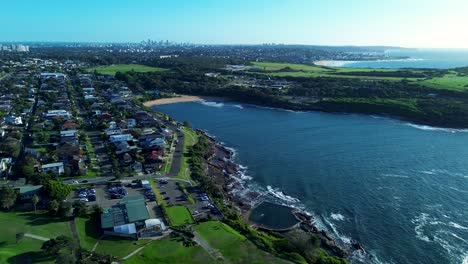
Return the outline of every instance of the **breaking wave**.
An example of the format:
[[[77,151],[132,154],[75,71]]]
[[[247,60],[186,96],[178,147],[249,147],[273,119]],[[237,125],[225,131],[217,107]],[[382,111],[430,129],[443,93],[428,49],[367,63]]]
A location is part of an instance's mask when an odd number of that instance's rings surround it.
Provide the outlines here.
[[[300,200],[291,196],[287,195],[282,191],[278,189],[275,189],[268,185],[267,188],[268,192],[274,196],[275,197],[281,200],[292,203],[296,203],[300,201]]]
[[[206,106],[215,107],[220,108],[224,106],[224,103],[220,103],[208,101],[201,101],[201,105],[202,104]]]
[[[332,213],[330,217],[334,220],[337,221],[344,221],[345,219],[345,218],[342,214],[338,213]]]
[[[407,125],[414,128],[422,130],[431,131],[439,131],[452,133],[461,132],[468,132],[468,129],[458,129],[446,128],[436,127],[424,125],[420,125],[409,123],[404,123]]]

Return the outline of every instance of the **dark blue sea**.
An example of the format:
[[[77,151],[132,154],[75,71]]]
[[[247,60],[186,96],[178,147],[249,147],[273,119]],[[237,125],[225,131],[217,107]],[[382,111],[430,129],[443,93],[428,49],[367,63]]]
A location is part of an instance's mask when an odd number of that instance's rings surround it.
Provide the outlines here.
[[[410,50],[390,50],[384,53],[389,56],[406,56],[410,59],[402,60],[394,60],[372,61],[352,62],[344,64],[343,67],[370,68],[437,68],[442,69],[449,68],[464,67],[468,66],[468,49],[412,49]]]
[[[195,102],[158,106],[154,108],[182,121],[187,120],[196,128],[203,129],[237,151],[236,161],[247,167],[245,181],[251,188],[261,191],[273,201],[302,208],[316,216],[316,224],[342,243],[348,243],[353,239],[359,241],[367,251],[366,255],[354,254],[351,259],[351,263],[381,263],[416,264],[447,263],[466,264],[468,260],[468,131],[436,128],[416,125],[376,116],[306,112],[296,112],[264,108],[227,102]]]

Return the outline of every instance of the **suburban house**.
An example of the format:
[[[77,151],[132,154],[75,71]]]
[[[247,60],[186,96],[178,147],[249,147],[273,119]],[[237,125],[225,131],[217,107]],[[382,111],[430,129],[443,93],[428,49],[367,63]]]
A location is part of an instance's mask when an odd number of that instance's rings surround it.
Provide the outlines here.
[[[154,135],[148,135],[139,137],[138,139],[138,143],[140,147],[145,148],[158,146],[164,148],[166,145],[166,143],[162,135],[158,135],[152,134]]]
[[[138,173],[143,172],[143,167],[142,163],[141,163],[137,161],[136,161],[130,166],[132,170],[132,171]]]
[[[37,168],[38,171],[45,173],[47,173],[51,171],[57,174],[63,174],[64,172],[64,166],[63,162],[58,162],[56,163],[52,163],[41,165],[36,165],[33,167]]]
[[[109,137],[109,141],[110,143],[114,143],[124,141],[129,141],[133,139],[133,136],[130,134],[119,134],[117,135],[112,135]]]
[[[49,110],[43,115],[47,118],[60,117],[71,117],[71,115],[68,111],[64,110]]]
[[[12,159],[11,157],[7,158],[2,158],[0,161],[0,176],[3,177],[7,176],[9,173],[11,169]]]
[[[5,122],[10,125],[19,125],[23,124],[22,118],[21,117],[13,116],[9,116],[5,118]]]

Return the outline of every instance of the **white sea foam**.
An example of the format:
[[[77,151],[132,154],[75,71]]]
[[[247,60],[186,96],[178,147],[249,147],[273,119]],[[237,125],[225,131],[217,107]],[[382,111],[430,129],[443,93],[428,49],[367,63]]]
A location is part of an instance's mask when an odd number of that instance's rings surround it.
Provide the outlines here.
[[[409,123],[404,123],[407,125],[414,128],[422,130],[431,131],[437,131],[453,133],[460,132],[468,132],[468,129],[460,129],[446,128],[436,127],[424,125],[420,125]]]
[[[238,104],[234,105],[233,106],[233,107],[241,109],[245,109],[244,108],[242,105]]]
[[[337,221],[341,221],[345,220],[345,218],[342,214],[338,213],[332,213],[330,217],[334,220]]]
[[[429,171],[418,171],[421,173],[430,175],[434,175],[436,172],[433,170]]]
[[[382,174],[383,177],[398,178],[408,178],[410,177],[406,175],[392,174]]]
[[[448,187],[451,189],[458,192],[464,193],[468,193],[468,191],[462,190],[455,187]]]
[[[449,222],[448,225],[455,228],[463,230],[468,230],[468,227],[466,227],[454,222]]]
[[[467,254],[463,257],[462,264],[468,264],[468,254]]]
[[[202,104],[206,106],[215,107],[220,108],[224,106],[224,103],[220,103],[208,101],[201,101],[201,105]]]
[[[292,203],[296,203],[300,201],[299,199],[286,195],[284,192],[279,190],[280,189],[275,189],[270,186],[267,186],[267,189],[270,194],[279,199],[284,201]]]
[[[241,180],[249,180],[249,181],[253,179],[251,176],[246,175],[246,173],[241,171],[242,172],[238,172],[239,175]]]
[[[324,217],[322,217],[327,226],[330,227],[331,230],[333,234],[333,236],[343,243],[348,245],[351,244],[352,241],[351,238],[346,236],[339,233],[336,227],[328,218]]]
[[[423,213],[418,216],[411,221],[414,225],[415,224],[414,230],[416,233],[416,237],[426,242],[430,242],[431,241],[428,236],[427,237],[424,233],[424,228],[427,224],[428,223],[429,215],[425,213]]]

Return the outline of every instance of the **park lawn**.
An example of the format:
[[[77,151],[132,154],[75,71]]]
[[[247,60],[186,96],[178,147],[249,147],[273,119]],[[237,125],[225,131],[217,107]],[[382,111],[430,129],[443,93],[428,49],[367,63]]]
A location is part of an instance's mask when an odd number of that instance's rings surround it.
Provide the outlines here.
[[[90,68],[89,67],[88,72],[92,72],[96,71],[101,74],[115,75],[117,71],[118,72],[122,72],[122,73],[131,71],[140,72],[154,72],[165,71],[166,69],[136,64],[118,64],[116,65],[102,66]]]
[[[248,241],[245,237],[229,226],[219,221],[210,221],[194,226],[195,231],[205,240],[209,243],[210,246],[218,250],[222,254],[224,258],[235,263],[285,263],[287,262],[257,248],[252,242]]]
[[[0,215],[0,237],[1,241],[14,242],[16,233],[28,233],[49,238],[54,238],[60,235],[71,236],[70,224],[69,221],[50,217],[46,214],[38,211],[36,215],[34,212],[1,212]]]
[[[97,222],[94,218],[90,218],[76,217],[75,220],[77,230],[79,238],[80,238],[80,243],[81,247],[87,250],[91,250],[99,239],[99,227]]]
[[[109,254],[118,258],[122,258],[130,254],[130,253],[146,244],[151,242],[151,240],[140,239],[139,241],[128,240],[118,237],[106,236],[99,240],[99,244],[96,248],[95,252],[103,254]]]
[[[49,238],[54,238],[60,235],[63,235],[71,237],[70,225],[68,221],[64,221],[56,218],[52,218],[41,212],[34,214],[34,212],[1,212],[0,215],[0,263],[5,263],[5,260],[13,256],[18,255],[27,259],[43,258],[39,251],[43,241],[36,240],[25,237],[19,244],[16,244],[16,233],[28,233]],[[41,260],[37,260],[39,264]]]
[[[193,219],[189,210],[184,206],[169,206],[171,207],[166,207],[167,218],[168,217],[170,221],[171,225],[176,227],[194,223]]]
[[[329,67],[302,64],[282,63],[260,62],[252,62],[252,64],[258,67],[262,70],[258,73],[268,74],[266,75],[281,77],[323,77],[346,78],[372,79],[381,80],[399,81],[403,79],[402,77],[390,77],[351,75],[338,75],[335,73],[363,72],[381,71],[390,72],[399,70],[397,69],[384,69],[362,68]],[[279,71],[287,67],[290,68],[290,71]],[[407,80],[416,81],[416,78],[406,78]]]
[[[176,177],[182,179],[186,180],[186,171],[189,167],[188,162],[189,158],[189,154],[190,148],[198,142],[199,135],[198,137],[198,135],[193,129],[184,127],[180,130],[183,132],[184,136],[184,142],[183,155],[182,157],[180,170]]]
[[[191,263],[198,264],[196,263],[204,264],[215,263],[207,252],[201,247],[197,245],[189,247],[184,246],[177,238],[166,238],[165,239],[154,241],[141,251],[124,262],[124,264],[135,264],[158,263]]]
[[[41,250],[41,248],[43,241],[25,237],[17,244],[14,242],[6,244],[2,244],[0,247],[0,263],[39,263],[44,264],[53,263],[56,261],[53,257],[45,255]]]
[[[459,76],[458,77],[456,73],[451,72],[451,73],[446,74],[442,77],[437,77],[426,80],[425,80],[418,82],[420,84],[426,86],[430,88],[443,89],[451,90],[462,91],[468,90],[468,76]]]

